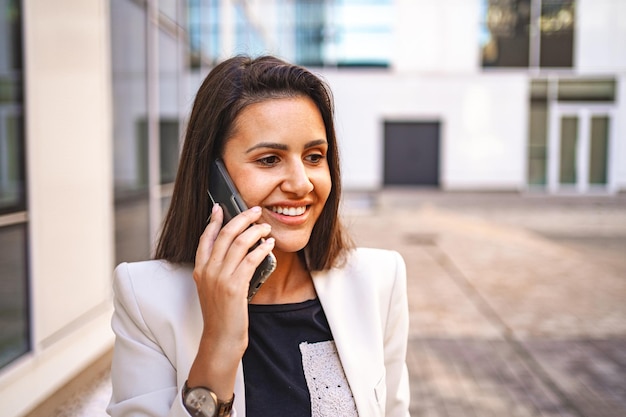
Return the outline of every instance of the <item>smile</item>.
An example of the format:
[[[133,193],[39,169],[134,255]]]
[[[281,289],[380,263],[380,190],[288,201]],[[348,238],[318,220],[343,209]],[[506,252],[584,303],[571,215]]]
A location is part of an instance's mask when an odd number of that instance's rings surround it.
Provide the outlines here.
[[[302,215],[306,211],[306,207],[305,206],[295,207],[286,207],[274,206],[270,208],[272,212],[279,214],[281,214],[287,216],[298,216]]]

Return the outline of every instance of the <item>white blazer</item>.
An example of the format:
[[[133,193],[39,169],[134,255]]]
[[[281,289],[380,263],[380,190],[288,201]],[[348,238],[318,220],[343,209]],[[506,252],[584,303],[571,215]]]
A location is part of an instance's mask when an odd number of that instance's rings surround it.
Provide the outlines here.
[[[115,269],[113,330],[116,336],[111,374],[113,386],[112,398],[107,410],[111,416],[189,416],[182,403],[181,391],[197,351],[203,326],[201,311],[190,265],[175,265],[159,260],[121,264]],[[400,255],[392,251],[359,248],[353,252],[344,267],[312,274],[314,285],[330,326],[341,362],[354,397],[359,417],[409,417],[409,384],[406,360],[408,329],[408,311],[405,264]],[[235,385],[235,400],[233,416],[245,416],[245,396],[243,370],[240,363]]]

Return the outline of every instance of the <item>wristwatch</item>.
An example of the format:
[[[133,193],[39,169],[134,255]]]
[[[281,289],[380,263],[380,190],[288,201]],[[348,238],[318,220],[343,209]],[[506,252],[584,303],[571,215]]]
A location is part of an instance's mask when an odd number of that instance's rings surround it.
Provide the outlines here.
[[[234,393],[232,398],[225,402],[219,400],[214,392],[205,387],[188,387],[187,382],[185,382],[182,393],[184,406],[191,415],[195,417],[226,417],[230,416],[234,400]]]

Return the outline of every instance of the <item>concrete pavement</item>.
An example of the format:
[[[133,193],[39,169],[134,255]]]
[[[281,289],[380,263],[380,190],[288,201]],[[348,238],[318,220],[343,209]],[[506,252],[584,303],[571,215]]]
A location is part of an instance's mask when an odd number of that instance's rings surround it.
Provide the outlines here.
[[[451,193],[400,189],[374,194],[348,194],[344,206],[344,212],[358,245],[395,249],[402,253],[407,263],[411,324],[408,359],[412,393],[411,416],[446,417],[534,416],[611,417],[626,416],[626,195],[587,197],[551,197],[542,195]],[[89,386],[83,399],[76,397],[53,414],[59,416],[103,416],[110,389],[107,374],[102,374]]]
[[[360,245],[391,248],[400,251],[407,262],[411,324],[408,360],[412,385],[411,416],[588,416],[626,416],[626,196],[606,197],[556,197],[510,194],[468,194],[397,190],[353,200],[347,204],[353,231]]]

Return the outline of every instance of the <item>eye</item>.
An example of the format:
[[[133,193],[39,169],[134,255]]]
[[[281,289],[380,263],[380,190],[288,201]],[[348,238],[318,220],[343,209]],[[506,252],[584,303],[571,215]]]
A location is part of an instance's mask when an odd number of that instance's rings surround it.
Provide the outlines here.
[[[274,155],[270,155],[262,158],[257,159],[257,161],[260,165],[270,167],[276,165],[279,161],[279,160],[278,156]]]
[[[321,162],[325,159],[325,155],[320,153],[314,153],[306,156],[305,159],[310,163],[314,164],[318,164]]]

